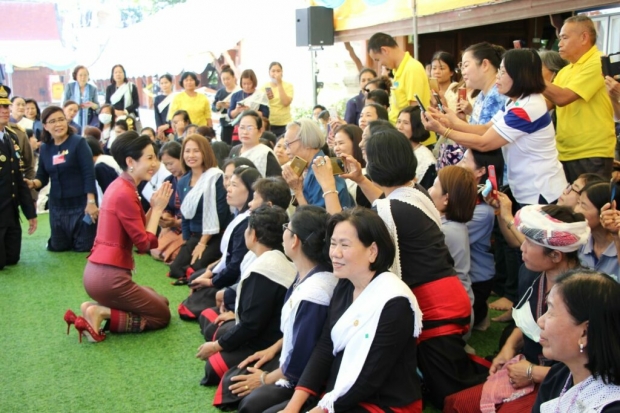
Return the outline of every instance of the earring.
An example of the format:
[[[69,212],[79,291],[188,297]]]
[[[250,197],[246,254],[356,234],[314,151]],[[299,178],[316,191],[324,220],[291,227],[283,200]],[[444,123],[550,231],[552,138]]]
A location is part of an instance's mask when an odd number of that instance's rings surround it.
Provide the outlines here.
[[[134,168],[132,167],[131,168],[130,166],[129,171],[131,174],[134,170]]]
[[[580,354],[581,353],[583,353],[584,345],[581,343],[579,343]]]

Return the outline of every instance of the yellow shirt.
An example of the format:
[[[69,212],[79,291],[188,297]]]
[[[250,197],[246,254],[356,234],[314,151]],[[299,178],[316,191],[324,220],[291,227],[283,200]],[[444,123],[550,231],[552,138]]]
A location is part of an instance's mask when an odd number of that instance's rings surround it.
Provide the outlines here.
[[[389,119],[392,124],[396,124],[400,111],[411,104],[409,103],[415,100],[415,93],[419,96],[424,106],[427,107],[430,105],[430,87],[425,69],[421,63],[413,58],[412,58],[408,51],[399,66],[394,73],[393,85],[391,90],[389,114]],[[434,133],[431,133],[431,137],[422,143],[425,145],[430,145],[436,143],[436,137]]]
[[[271,88],[274,98],[269,100],[269,108],[270,112],[269,121],[271,125],[278,126],[284,126],[293,121],[290,109],[290,105],[286,107],[282,105],[279,94],[279,87],[274,85],[270,82],[263,85],[260,89],[267,95],[266,88]],[[294,90],[293,85],[287,82],[282,81],[283,88],[287,96],[292,99],[293,98]]]
[[[191,97],[184,91],[178,94],[173,100],[168,111],[168,120],[171,120],[177,110],[184,110],[188,112],[191,123],[200,126],[207,126],[207,121],[211,119],[211,109],[209,99],[203,94],[198,91],[196,96]]]
[[[613,117],[613,108],[605,86],[600,59],[601,55],[598,48],[594,46],[574,64],[569,64],[558,73],[553,83],[560,87],[567,88],[579,95],[580,99],[563,107],[556,106],[557,120],[556,142],[560,161],[566,161],[594,157],[613,158],[616,141]]]

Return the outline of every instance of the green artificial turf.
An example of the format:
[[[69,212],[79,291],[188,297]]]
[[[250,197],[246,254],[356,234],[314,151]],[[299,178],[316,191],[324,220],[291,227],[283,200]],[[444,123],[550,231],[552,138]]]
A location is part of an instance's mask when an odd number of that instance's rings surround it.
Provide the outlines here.
[[[67,337],[63,314],[69,307],[79,315],[80,304],[89,299],[83,288],[82,277],[87,253],[49,253],[45,248],[49,232],[48,215],[40,215],[38,231],[30,237],[24,232],[20,264],[0,270],[0,412],[218,412],[211,404],[215,388],[206,388],[198,385],[203,373],[204,363],[194,357],[198,347],[203,341],[197,323],[180,321],[175,308],[187,295],[188,287],[170,285],[170,279],[166,277],[167,267],[146,255],[136,256],[136,273],[133,278],[138,284],[150,286],[170,300],[172,319],[168,329],[140,334],[109,334],[105,342],[93,344],[86,341],[79,345],[77,332],[73,327]],[[486,333],[474,332],[470,344],[483,356],[495,352],[502,325],[494,323]],[[426,411],[437,411],[427,407]]]

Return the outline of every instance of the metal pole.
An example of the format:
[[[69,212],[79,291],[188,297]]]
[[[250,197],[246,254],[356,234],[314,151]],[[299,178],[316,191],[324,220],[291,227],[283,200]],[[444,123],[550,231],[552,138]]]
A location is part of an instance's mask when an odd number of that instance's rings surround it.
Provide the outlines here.
[[[413,48],[414,58],[419,61],[418,54],[418,35],[417,14],[417,2],[416,0],[412,0],[413,16]]]
[[[316,50],[314,50],[311,46],[310,50],[311,56],[312,86],[313,106],[316,106],[317,104],[318,99],[317,95],[317,91],[316,60]]]

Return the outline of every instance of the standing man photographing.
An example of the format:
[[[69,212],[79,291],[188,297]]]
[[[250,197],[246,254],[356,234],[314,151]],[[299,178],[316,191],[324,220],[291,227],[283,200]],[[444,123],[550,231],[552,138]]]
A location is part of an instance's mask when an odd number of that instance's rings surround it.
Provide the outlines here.
[[[390,98],[389,119],[392,124],[396,124],[400,111],[408,106],[417,105],[415,95],[417,94],[426,108],[430,103],[430,86],[424,66],[407,52],[400,49],[392,36],[384,33],[376,33],[368,40],[368,54],[376,62],[393,71],[394,79]],[[431,133],[431,137],[422,143],[427,146],[436,143],[436,136]]]
[[[545,81],[546,89],[543,93],[550,109],[556,106],[557,120],[556,142],[560,160],[563,166],[568,182],[572,182],[584,173],[597,173],[609,179],[611,175],[616,141],[615,135],[612,104],[605,85],[600,58],[601,53],[596,46],[597,34],[592,20],[586,16],[578,15],[566,20],[560,31],[559,54],[571,63],[560,70],[552,83]]]

